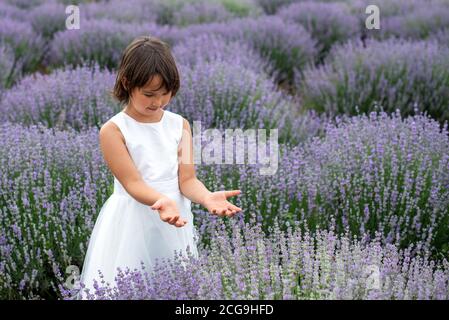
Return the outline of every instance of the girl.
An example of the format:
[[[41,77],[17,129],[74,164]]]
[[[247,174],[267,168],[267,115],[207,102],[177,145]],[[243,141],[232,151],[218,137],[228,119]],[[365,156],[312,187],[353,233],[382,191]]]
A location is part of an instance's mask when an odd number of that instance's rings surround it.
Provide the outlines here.
[[[232,216],[242,209],[227,201],[227,198],[241,194],[240,190],[210,192],[195,176],[191,130],[189,122],[180,115],[164,109],[176,94],[180,86],[179,75],[174,59],[167,44],[154,37],[143,36],[135,39],[125,50],[121,59],[113,92],[114,96],[125,108],[114,116],[101,127],[99,134],[100,145],[106,163],[114,176],[114,192],[104,204],[99,214],[91,235],[83,266],[80,280],[86,287],[80,294],[86,293],[86,288],[94,292],[93,279],[100,280],[100,270],[105,281],[113,285],[118,267],[141,270],[141,263],[145,263],[145,270],[149,271],[157,258],[173,257],[175,252],[188,250],[198,258],[197,243],[198,237],[191,210],[191,201],[201,204],[211,213],[221,216]]]

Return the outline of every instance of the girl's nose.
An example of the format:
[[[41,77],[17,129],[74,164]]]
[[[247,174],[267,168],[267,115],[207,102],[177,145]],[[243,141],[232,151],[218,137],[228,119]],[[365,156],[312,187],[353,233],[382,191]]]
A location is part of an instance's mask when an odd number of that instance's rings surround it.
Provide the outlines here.
[[[162,104],[162,98],[160,97],[158,98],[154,98],[153,102],[153,106],[158,106],[159,108]]]

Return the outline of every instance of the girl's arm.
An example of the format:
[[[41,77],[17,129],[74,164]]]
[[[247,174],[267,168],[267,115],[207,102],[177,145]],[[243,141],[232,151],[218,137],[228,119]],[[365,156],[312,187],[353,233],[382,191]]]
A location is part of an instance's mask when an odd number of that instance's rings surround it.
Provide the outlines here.
[[[100,146],[106,163],[113,174],[119,181],[125,189],[133,198],[142,203],[149,206],[153,205],[158,200],[164,197],[164,195],[148,185],[142,179],[129,154],[124,142],[124,139],[119,129],[114,123],[109,121],[101,127],[99,134]]]
[[[178,149],[178,157],[179,169],[178,173],[179,177],[179,186],[181,193],[193,202],[204,205],[204,200],[206,196],[212,194],[204,185],[201,181],[196,178],[196,175],[193,160],[193,154],[192,135],[189,122],[183,118],[183,131],[181,140]]]
[[[201,204],[204,207],[211,213],[221,216],[232,216],[242,210],[228,201],[227,198],[238,195],[242,192],[240,190],[222,191],[211,192],[205,187],[203,183],[196,178],[193,160],[193,153],[192,136],[190,126],[187,120],[184,118],[183,133],[178,149],[178,155],[179,169],[178,173],[179,177],[179,185],[181,193],[193,202]]]

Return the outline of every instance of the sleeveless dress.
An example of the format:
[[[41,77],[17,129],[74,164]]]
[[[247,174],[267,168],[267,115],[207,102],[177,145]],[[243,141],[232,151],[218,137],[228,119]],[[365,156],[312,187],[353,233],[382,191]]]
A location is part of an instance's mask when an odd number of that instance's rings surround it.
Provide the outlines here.
[[[160,122],[148,123],[139,122],[122,111],[111,118],[121,131],[125,139],[126,145],[131,157],[143,179],[147,184],[166,196],[176,201],[181,217],[188,221],[186,225],[179,228],[161,220],[158,211],[134,199],[114,176],[114,191],[101,208],[90,237],[88,248],[85,257],[80,279],[86,286],[83,290],[78,292],[77,298],[84,299],[86,288],[90,288],[90,294],[94,293],[93,281],[94,277],[100,283],[99,269],[102,273],[105,281],[110,283],[111,287],[115,286],[114,278],[117,274],[117,267],[141,270],[141,262],[145,263],[145,271],[150,272],[156,258],[172,258],[176,252],[181,252],[186,255],[187,246],[194,257],[198,257],[197,243],[199,238],[197,230],[193,224],[193,216],[191,210],[191,201],[180,192],[178,182],[178,158],[177,151],[183,128],[183,118],[178,114],[164,109]]]

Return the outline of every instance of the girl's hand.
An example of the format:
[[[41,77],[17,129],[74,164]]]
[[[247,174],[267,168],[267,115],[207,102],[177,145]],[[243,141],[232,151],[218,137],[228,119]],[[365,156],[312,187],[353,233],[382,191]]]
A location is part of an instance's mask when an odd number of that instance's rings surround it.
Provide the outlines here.
[[[204,201],[203,199],[202,205],[212,214],[216,214],[221,217],[226,216],[234,216],[238,212],[242,210],[242,209],[238,207],[227,201],[227,198],[241,194],[241,190],[232,190],[230,191],[222,191],[212,192],[205,196]]]
[[[181,218],[180,219],[180,214],[175,201],[169,198],[164,196],[157,200],[151,207],[154,210],[158,210],[159,214],[161,220],[177,227],[181,227],[188,223],[187,221]]]

